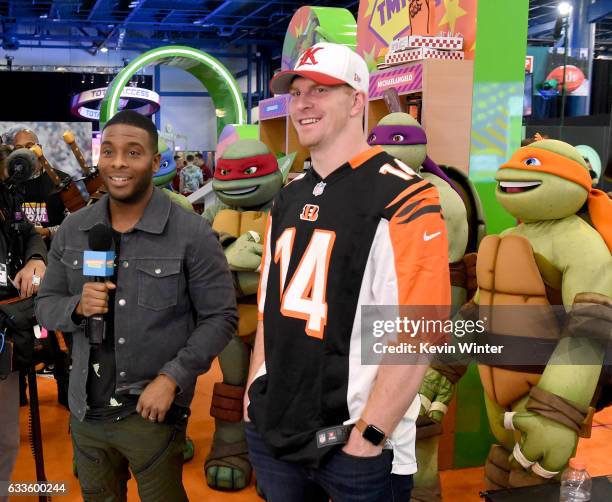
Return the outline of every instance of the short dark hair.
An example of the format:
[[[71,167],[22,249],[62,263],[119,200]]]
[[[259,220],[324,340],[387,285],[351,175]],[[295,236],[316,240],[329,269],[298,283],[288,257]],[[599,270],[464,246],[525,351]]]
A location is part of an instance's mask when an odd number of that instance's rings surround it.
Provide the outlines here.
[[[186,158],[187,162],[193,162],[195,159],[195,157],[191,154],[187,155]]]
[[[198,158],[203,158],[202,154],[200,152],[196,152],[198,153],[195,153],[195,157]]]
[[[154,123],[147,117],[132,110],[123,110],[114,115],[104,126],[102,130],[103,131],[110,126],[121,124],[136,127],[144,130],[148,133],[154,152],[158,153],[158,133]]]

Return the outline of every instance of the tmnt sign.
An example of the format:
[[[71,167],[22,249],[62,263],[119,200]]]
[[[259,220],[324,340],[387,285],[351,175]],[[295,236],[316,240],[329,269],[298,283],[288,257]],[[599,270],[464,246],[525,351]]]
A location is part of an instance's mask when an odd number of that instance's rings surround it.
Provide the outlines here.
[[[360,0],[357,33],[357,51],[366,61],[371,71],[375,69],[377,61],[384,57],[392,40],[405,35],[440,35],[445,34],[462,35],[464,39],[465,59],[473,59],[475,42],[477,0]]]

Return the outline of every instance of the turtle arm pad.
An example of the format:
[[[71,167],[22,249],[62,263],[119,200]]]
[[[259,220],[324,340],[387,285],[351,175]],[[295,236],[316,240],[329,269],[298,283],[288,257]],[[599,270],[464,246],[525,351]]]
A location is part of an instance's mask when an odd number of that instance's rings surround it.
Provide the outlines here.
[[[467,365],[455,364],[444,364],[440,362],[434,360],[430,366],[433,369],[448,379],[453,385],[457,383],[465,373],[468,367]]]
[[[215,418],[230,422],[241,422],[243,415],[243,398],[245,390],[245,386],[236,386],[218,382],[214,384],[212,401],[210,411],[211,416]]]
[[[606,342],[612,341],[612,298],[598,293],[579,293],[576,296],[571,310],[568,315],[568,320],[564,335],[568,336],[594,339]]]
[[[535,386],[531,388],[526,406],[527,411],[535,412],[542,416],[557,422],[573,430],[582,437],[586,437],[590,436],[590,426],[592,418],[595,409],[588,407],[583,407],[577,403],[568,400]]]
[[[461,260],[449,264],[451,283],[452,286],[460,287],[466,289],[468,298],[472,298],[477,288],[476,265],[477,253],[468,253]]]

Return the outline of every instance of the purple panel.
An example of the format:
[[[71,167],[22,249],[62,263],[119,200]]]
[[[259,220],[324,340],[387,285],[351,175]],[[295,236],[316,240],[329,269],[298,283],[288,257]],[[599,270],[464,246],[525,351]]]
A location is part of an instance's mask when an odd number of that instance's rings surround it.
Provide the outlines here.
[[[264,120],[274,118],[287,116],[288,110],[288,101],[289,97],[286,95],[281,95],[269,99],[263,100],[259,103],[259,112],[260,120]]]
[[[403,66],[399,68],[392,68],[374,73],[370,77],[369,98],[374,99],[382,97],[385,90],[395,87],[400,95],[410,92],[415,92],[421,90],[422,86],[422,73],[423,67],[421,63],[410,66]]]

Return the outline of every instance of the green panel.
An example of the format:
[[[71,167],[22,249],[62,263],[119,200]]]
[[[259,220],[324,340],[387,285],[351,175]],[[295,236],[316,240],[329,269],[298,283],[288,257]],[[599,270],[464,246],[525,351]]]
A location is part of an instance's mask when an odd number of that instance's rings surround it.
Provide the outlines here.
[[[529,0],[510,0],[503,2],[488,0],[480,0],[478,4],[471,133],[469,177],[474,183],[482,200],[489,233],[496,233],[516,223],[499,205],[495,198],[495,188],[494,173],[511,155],[520,144],[521,139],[525,59],[527,40],[527,24]],[[456,423],[454,467],[463,467],[483,465],[493,438],[490,432],[484,404],[482,387],[475,367],[471,367],[458,386],[458,405]]]
[[[483,205],[484,211],[487,216],[487,234],[497,234],[506,229],[516,226],[516,220],[510,214],[506,212],[496,199],[495,194],[497,186],[496,182],[475,182],[476,189]]]
[[[492,181],[495,171],[520,146],[522,119],[524,80],[524,69],[527,41],[528,0],[514,0],[510,2],[504,2],[501,9],[499,2],[487,1],[478,1],[477,32],[474,71],[474,87],[472,105],[472,118],[469,177],[474,181]]]
[[[250,125],[238,125],[234,126],[237,133],[240,139],[252,139],[259,140],[259,125],[254,125],[248,124]]]
[[[288,26],[283,45],[281,64],[281,70],[293,69],[298,58],[306,49],[320,42],[331,42],[345,45],[355,50],[357,43],[357,23],[352,13],[348,9],[333,7],[320,7],[302,6],[295,12]]]
[[[486,1],[478,2],[476,51],[475,56],[469,177],[475,184],[481,198],[486,216],[488,233],[496,233],[515,225],[515,220],[496,202],[494,175],[499,166],[505,162],[520,145],[522,134],[522,121],[525,57],[527,50],[527,36],[528,0],[514,0],[510,2],[504,2],[502,10],[498,2]]]
[[[471,365],[466,373],[457,385],[457,413],[455,425],[455,445],[453,463],[453,468],[460,468],[478,466],[483,464],[491,444],[496,440],[490,432],[484,404],[483,391],[476,365]]]
[[[501,2],[489,0],[482,0],[478,2],[476,47],[474,75],[475,83],[490,82],[515,82],[524,80],[524,68],[527,40],[527,25],[529,0],[514,0]]]
[[[319,20],[320,25],[317,30],[322,37],[327,41],[348,46],[355,51],[357,43],[357,23],[352,13],[346,9],[342,8],[318,7],[312,7],[312,8]]]

